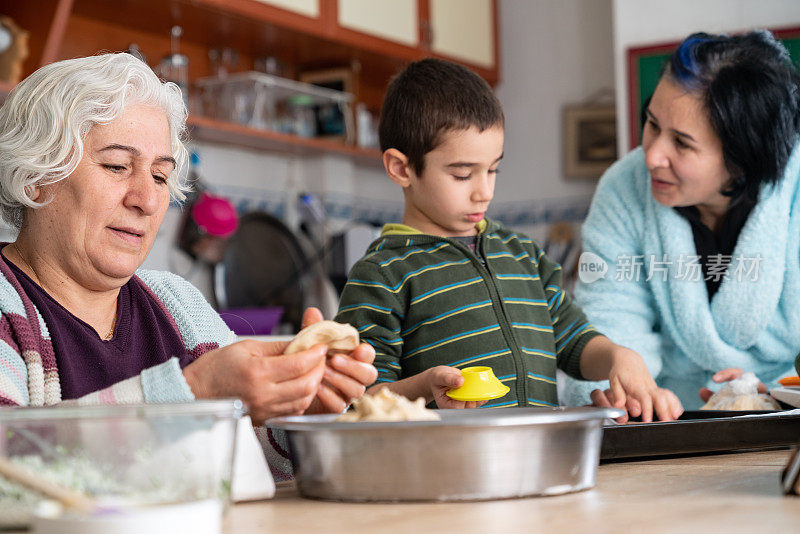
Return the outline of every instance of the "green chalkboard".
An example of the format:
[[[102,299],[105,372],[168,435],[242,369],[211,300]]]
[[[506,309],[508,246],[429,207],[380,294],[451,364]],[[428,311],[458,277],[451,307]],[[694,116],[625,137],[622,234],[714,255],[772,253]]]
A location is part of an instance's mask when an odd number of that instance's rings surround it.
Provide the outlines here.
[[[657,85],[663,66],[679,42],[639,48],[628,49],[629,103],[629,115],[630,149],[635,148],[640,143],[641,135],[641,123],[640,119],[642,103],[653,94]],[[800,28],[773,30],[773,34],[786,46],[794,64],[800,69]]]

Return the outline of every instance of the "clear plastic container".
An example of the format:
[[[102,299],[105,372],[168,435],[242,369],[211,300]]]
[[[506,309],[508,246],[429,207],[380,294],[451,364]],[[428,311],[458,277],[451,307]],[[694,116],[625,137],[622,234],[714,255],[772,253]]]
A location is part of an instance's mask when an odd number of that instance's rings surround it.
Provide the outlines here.
[[[186,55],[176,53],[165,56],[157,67],[156,71],[159,76],[166,81],[170,81],[176,84],[180,89],[185,104],[188,109],[189,101],[189,91],[188,76],[189,61]]]
[[[304,94],[294,94],[288,98],[288,104],[290,112],[291,122],[291,133],[303,137],[314,137],[316,134],[316,118],[314,108],[314,100],[310,95]]]
[[[100,502],[109,501],[132,507],[213,501],[225,506],[229,502],[233,456],[237,423],[244,410],[240,400],[214,400],[177,404],[119,405],[75,407],[20,408],[0,409],[0,453],[32,474],[95,498]],[[22,527],[28,524],[42,497],[36,493],[0,477],[0,528]]]
[[[351,145],[355,142],[355,133],[352,121],[352,107],[354,98],[352,94],[325,88],[260,72],[242,72],[220,77],[201,78],[195,82],[200,98],[201,113],[210,118],[233,122],[256,128],[309,137],[317,136],[317,110],[336,106],[345,119],[341,138]]]

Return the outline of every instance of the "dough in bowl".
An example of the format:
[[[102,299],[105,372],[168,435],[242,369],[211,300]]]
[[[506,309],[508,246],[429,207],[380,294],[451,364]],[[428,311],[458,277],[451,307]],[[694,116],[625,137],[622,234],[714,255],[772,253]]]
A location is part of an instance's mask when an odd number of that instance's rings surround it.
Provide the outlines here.
[[[283,354],[290,354],[306,350],[317,344],[327,344],[329,353],[340,352],[352,352],[359,344],[359,333],[353,326],[329,320],[324,320],[313,324],[301,330],[290,343]]]
[[[414,401],[410,401],[405,397],[392,392],[387,388],[382,388],[375,395],[366,394],[354,402],[353,406],[354,410],[346,413],[335,419],[340,422],[374,421],[405,421],[428,420],[441,420],[440,416],[435,411],[425,408],[424,399],[420,397]]]
[[[759,380],[752,372],[747,372],[737,379],[725,383],[719,391],[713,394],[701,409],[706,410],[755,411],[780,410],[780,405],[768,395],[758,393],[757,389]]]

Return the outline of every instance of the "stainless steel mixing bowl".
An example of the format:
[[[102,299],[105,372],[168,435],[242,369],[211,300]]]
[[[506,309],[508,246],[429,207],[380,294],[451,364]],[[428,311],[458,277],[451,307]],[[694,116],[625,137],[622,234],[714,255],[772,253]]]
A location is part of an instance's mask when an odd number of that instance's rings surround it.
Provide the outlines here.
[[[587,489],[594,485],[600,450],[603,419],[622,416],[622,409],[581,408],[518,408],[439,411],[442,421],[366,422],[346,423],[334,421],[336,415],[287,417],[271,420],[268,425],[287,431],[299,493],[306,497],[351,501],[434,501],[476,500],[559,494]]]

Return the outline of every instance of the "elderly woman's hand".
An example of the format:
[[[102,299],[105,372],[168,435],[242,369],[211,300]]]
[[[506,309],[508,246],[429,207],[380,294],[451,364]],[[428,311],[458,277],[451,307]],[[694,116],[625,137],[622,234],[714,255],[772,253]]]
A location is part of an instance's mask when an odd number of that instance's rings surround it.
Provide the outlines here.
[[[743,370],[739,368],[729,368],[720,371],[713,375],[712,380],[717,383],[727,382],[741,377],[743,373]],[[699,390],[699,396],[703,402],[707,402],[714,393],[714,392],[709,389],[704,387]],[[766,385],[759,381],[757,388],[758,393],[767,393],[768,389]]]
[[[370,344],[362,343],[349,354],[335,354],[328,359],[323,378],[315,397],[305,413],[309,414],[320,413],[342,413],[352,401],[359,398],[365,393],[366,387],[374,383],[377,377],[377,371],[372,364],[375,357],[375,350]],[[302,327],[324,320],[321,312],[315,308],[308,308],[303,315]]]
[[[207,352],[183,369],[183,373],[189,386],[196,398],[212,398],[239,397],[247,405],[254,424],[259,425],[268,418],[286,415],[300,414],[308,409],[318,392],[325,372],[326,346],[316,345],[310,349],[290,355],[281,355],[287,343],[274,343],[251,340],[244,340],[227,346]]]

